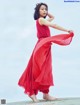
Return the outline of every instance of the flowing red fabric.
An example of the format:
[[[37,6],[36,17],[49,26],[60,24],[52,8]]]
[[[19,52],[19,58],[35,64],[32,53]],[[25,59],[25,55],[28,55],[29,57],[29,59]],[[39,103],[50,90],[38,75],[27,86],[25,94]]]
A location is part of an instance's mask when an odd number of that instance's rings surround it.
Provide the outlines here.
[[[51,47],[52,43],[54,43],[60,45],[65,46],[70,44],[74,35],[73,33],[67,34],[61,34],[53,36],[50,36],[50,31],[48,27],[43,25],[43,26],[40,25],[38,21],[38,20],[36,21],[37,33],[38,41],[34,49],[29,61],[27,66],[25,70],[19,80],[18,85],[24,87],[25,91],[25,93],[28,93],[26,94],[31,95],[35,93],[36,94],[39,92],[37,91],[41,91],[43,92],[49,88],[49,87],[54,85],[52,71],[52,62],[51,51]]]

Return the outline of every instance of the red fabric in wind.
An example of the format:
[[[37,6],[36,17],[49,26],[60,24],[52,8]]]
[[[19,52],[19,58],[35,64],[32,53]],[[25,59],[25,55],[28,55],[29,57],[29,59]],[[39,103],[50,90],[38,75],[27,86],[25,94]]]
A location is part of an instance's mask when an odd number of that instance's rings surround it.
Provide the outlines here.
[[[43,90],[43,91],[50,87],[50,86],[54,85],[52,71],[52,62],[51,51],[51,47],[52,43],[54,43],[60,45],[65,46],[70,44],[74,35],[73,33],[67,34],[61,34],[53,36],[50,36],[50,31],[48,27],[46,26],[41,26],[38,21],[37,19],[36,23],[37,31],[37,36],[39,40],[38,41],[34,49],[30,59],[26,68],[19,80],[18,85],[22,86],[23,88],[24,86],[25,92],[26,93],[30,95],[35,92],[36,95],[38,91]]]

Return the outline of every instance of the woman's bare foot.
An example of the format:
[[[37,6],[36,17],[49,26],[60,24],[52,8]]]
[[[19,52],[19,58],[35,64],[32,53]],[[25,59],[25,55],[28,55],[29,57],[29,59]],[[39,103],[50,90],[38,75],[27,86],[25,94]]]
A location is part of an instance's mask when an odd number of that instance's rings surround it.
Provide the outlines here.
[[[48,94],[43,94],[43,99],[50,101],[53,101],[58,99],[54,97],[53,97]]]
[[[38,101],[35,94],[34,94],[30,96],[29,96],[33,101],[34,102],[38,102]]]

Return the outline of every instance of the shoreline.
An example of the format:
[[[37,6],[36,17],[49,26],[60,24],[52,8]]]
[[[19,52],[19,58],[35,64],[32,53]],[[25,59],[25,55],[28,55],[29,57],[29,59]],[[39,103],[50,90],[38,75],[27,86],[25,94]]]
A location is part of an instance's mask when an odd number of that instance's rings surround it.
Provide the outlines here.
[[[35,103],[32,101],[28,101],[14,102],[8,103],[5,105],[80,105],[80,97],[69,97],[65,98],[58,98],[57,100],[51,101],[40,100],[40,102]],[[2,104],[1,103],[1,105],[2,105]]]

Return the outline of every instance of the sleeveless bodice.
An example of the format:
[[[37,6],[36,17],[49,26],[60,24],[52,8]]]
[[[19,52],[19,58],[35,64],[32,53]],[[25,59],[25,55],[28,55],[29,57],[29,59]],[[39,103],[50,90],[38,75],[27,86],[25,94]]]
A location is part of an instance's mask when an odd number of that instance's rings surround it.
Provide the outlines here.
[[[50,31],[48,26],[42,25],[39,24],[38,20],[36,20],[37,35],[38,39],[48,37],[50,36]]]

